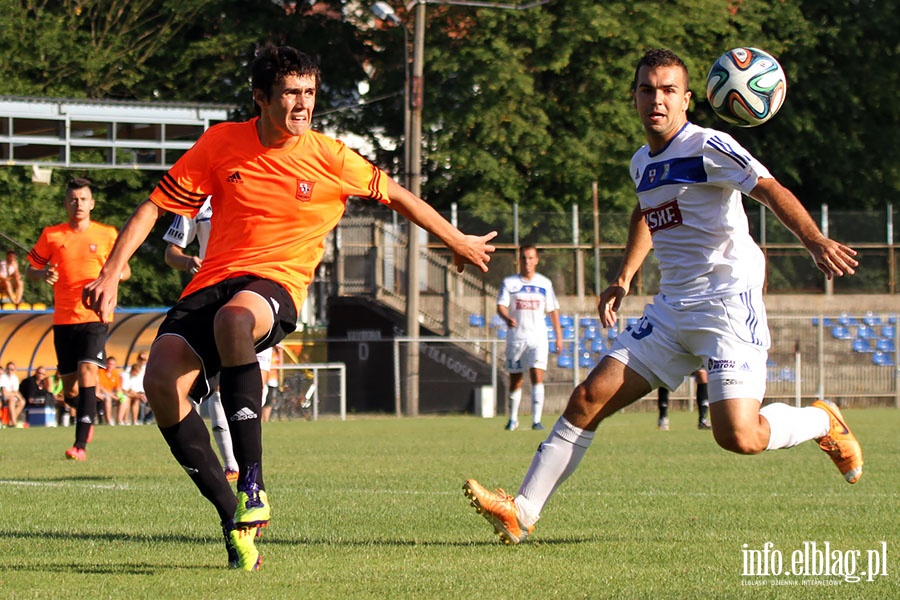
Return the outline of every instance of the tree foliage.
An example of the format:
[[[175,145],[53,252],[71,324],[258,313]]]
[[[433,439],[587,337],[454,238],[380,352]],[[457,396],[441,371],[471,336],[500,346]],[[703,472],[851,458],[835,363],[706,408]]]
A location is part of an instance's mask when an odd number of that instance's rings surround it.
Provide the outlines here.
[[[573,204],[591,209],[591,183],[598,181],[601,211],[627,212],[635,201],[627,166],[631,155],[644,141],[631,105],[630,90],[635,62],[646,48],[665,46],[682,55],[692,73],[692,121],[730,131],[812,209],[825,202],[835,209],[875,208],[893,200],[900,187],[897,102],[900,14],[890,2],[825,0],[705,0],[635,1],[555,0],[535,8],[519,10],[427,3],[426,15],[423,132],[423,196],[441,210],[455,202],[487,224],[508,229],[511,202],[538,212],[566,213]],[[236,120],[252,115],[247,69],[257,47],[266,41],[293,45],[317,57],[323,69],[323,84],[317,107],[317,127],[367,140],[369,158],[403,180],[404,94],[414,17],[396,2],[400,26],[379,22],[368,11],[371,1],[149,0],[0,0],[0,94],[60,97],[219,102],[232,104]],[[731,128],[712,114],[705,99],[705,71],[721,53],[740,44],[761,47],[779,58],[789,77],[787,102],[775,120],[754,129]],[[29,245],[43,225],[60,220],[62,186],[71,173],[57,169],[51,189],[32,185],[24,168],[0,169],[0,192],[6,209],[0,213],[0,231],[13,233]],[[101,183],[97,217],[118,226],[155,183],[159,174],[112,172],[86,174]],[[140,252],[149,269],[124,295],[137,304],[168,303],[181,283],[162,263],[161,245],[152,239]],[[523,223],[522,235],[560,241],[550,219]]]

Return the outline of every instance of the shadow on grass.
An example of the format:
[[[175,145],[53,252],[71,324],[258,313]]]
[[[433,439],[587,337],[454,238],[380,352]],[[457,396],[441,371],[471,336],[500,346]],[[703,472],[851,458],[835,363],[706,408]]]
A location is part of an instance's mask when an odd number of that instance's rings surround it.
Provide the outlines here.
[[[264,534],[259,542],[261,548],[268,546],[322,546],[345,547],[445,547],[498,546],[504,545],[496,539],[474,540],[423,540],[401,539],[359,539],[343,538],[338,536],[330,537],[296,536],[290,538]],[[221,537],[193,536],[181,534],[159,534],[153,535],[106,532],[32,531],[20,531],[0,530],[0,536],[7,538],[50,540],[78,540],[100,542],[134,542],[144,544],[151,543],[178,543],[189,544],[222,543]],[[607,541],[600,536],[582,536],[576,537],[534,539],[523,543],[523,547],[532,545],[559,546]]]

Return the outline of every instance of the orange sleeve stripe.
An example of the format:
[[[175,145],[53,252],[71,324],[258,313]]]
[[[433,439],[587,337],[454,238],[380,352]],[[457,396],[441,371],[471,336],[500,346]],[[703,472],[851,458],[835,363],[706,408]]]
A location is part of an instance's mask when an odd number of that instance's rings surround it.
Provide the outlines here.
[[[159,190],[177,204],[189,209],[195,209],[199,210],[208,195],[204,194],[191,192],[179,185],[175,179],[167,172],[162,178],[157,186]]]
[[[49,260],[49,257],[44,257],[40,255],[32,248],[28,256],[32,263],[38,266],[43,266],[47,264]]]
[[[380,191],[381,180],[384,175],[383,171],[372,164],[373,176],[369,186],[370,193],[369,198],[382,202],[384,201],[384,197]]]

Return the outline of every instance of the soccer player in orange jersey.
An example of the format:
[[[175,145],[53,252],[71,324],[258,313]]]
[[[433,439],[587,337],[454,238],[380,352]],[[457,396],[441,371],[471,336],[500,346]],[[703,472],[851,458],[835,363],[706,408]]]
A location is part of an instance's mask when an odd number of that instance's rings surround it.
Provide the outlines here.
[[[71,460],[86,460],[85,448],[90,439],[97,410],[96,388],[98,380],[98,369],[105,364],[105,346],[111,314],[102,320],[92,311],[83,306],[81,297],[85,285],[97,277],[110,254],[117,235],[115,227],[91,221],[90,214],[95,205],[89,179],[75,178],[68,183],[65,194],[65,205],[68,215],[68,222],[44,228],[38,240],[28,255],[29,266],[26,277],[34,281],[43,280],[53,287],[54,305],[53,328],[58,367],[64,386],[63,392],[66,403],[76,407],[75,445],[64,453]],[[123,280],[131,276],[127,262],[120,266],[117,277]]]
[[[468,262],[486,271],[496,231],[481,237],[462,234],[433,209],[344,144],[310,129],[321,74],[313,59],[293,48],[268,44],[260,50],[251,67],[252,93],[258,116],[244,123],[224,123],[212,126],[164,176],[147,201],[139,205],[123,229],[108,262],[97,279],[85,288],[84,303],[106,322],[116,305],[119,275],[128,259],[148,235],[158,218],[167,211],[193,218],[208,196],[212,195],[212,228],[203,263],[161,325],[150,352],[144,387],[161,431],[175,457],[220,515],[231,567],[255,571],[261,562],[255,539],[258,529],[268,524],[270,514],[262,467],[260,372],[255,353],[275,345],[296,327],[298,310],[324,251],[325,236],[337,226],[350,195],[380,201],[438,237],[452,250],[459,270]],[[187,398],[191,387],[219,373],[220,391],[240,469],[236,498],[212,448],[206,426]]]

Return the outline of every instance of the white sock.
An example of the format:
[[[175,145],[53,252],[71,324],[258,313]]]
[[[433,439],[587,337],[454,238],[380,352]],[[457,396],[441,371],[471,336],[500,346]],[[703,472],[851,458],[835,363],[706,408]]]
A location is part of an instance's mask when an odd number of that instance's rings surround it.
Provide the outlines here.
[[[540,423],[542,415],[545,394],[544,383],[532,385],[532,392],[531,390],[533,415],[532,420],[533,423]]]
[[[830,426],[830,419],[828,413],[821,409],[814,407],[797,408],[781,403],[773,403],[760,408],[760,415],[768,421],[770,428],[770,437],[766,450],[771,450],[791,447],[806,441],[823,437],[828,433]]]
[[[228,423],[221,400],[220,393],[217,391],[212,394],[207,399],[212,429],[222,460],[226,469],[237,471],[239,470],[238,464],[235,457]]]
[[[522,397],[522,388],[514,390],[509,393],[509,412],[510,420],[514,421],[518,421],[518,413]]]
[[[572,425],[564,417],[560,417],[554,425],[547,439],[541,443],[522,484],[515,501],[522,519],[527,525],[533,525],[538,519],[545,504],[560,485],[574,472],[594,438],[595,432],[583,430]]]

